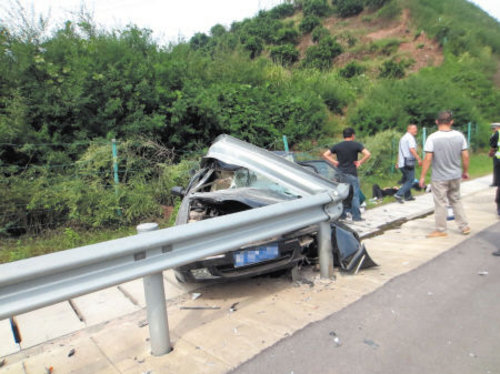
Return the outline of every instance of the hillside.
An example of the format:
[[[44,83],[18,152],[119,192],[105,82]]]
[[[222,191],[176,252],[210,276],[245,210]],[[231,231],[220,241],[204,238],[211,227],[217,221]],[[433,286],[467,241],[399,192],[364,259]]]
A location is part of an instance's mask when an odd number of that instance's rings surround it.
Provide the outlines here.
[[[88,15],[82,14],[48,35],[41,24],[27,25],[25,16],[16,27],[0,25],[0,181],[3,191],[0,197],[0,236],[68,227],[91,228],[132,224],[161,214],[160,206],[175,203],[169,187],[185,184],[200,155],[218,134],[227,133],[268,149],[283,149],[282,135],[286,135],[291,148],[316,154],[337,138],[345,126],[352,126],[374,155],[363,171],[366,176],[386,175],[393,164],[389,150],[410,121],[432,131],[437,111],[452,109],[458,129],[472,128],[471,142],[475,150],[485,145],[489,135],[488,122],[500,120],[500,24],[466,0],[294,0],[230,26],[214,25],[209,34],[198,33],[188,41],[166,47],[157,45],[150,31],[134,25],[113,32],[99,29]],[[111,139],[116,139],[118,162],[114,166]]]
[[[363,14],[345,20],[334,16],[326,18],[323,24],[330,33],[341,35],[356,35],[361,45],[372,46],[384,39],[398,44],[391,54],[373,47],[368,47],[364,50],[347,50],[333,60],[333,66],[341,68],[353,61],[385,59],[392,54],[401,58],[406,58],[414,61],[408,69],[408,73],[414,73],[425,67],[432,66],[438,66],[442,63],[444,58],[442,49],[438,42],[428,37],[425,32],[418,32],[410,26],[411,17],[408,9],[403,9],[397,19],[388,21],[376,19],[368,22],[362,20]],[[302,37],[297,47],[300,52],[301,58],[304,58],[307,48],[314,46],[314,42],[311,33]]]

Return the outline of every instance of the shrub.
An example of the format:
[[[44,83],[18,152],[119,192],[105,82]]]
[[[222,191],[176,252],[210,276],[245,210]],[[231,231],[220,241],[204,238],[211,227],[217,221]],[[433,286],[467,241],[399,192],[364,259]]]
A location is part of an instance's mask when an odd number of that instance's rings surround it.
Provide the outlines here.
[[[384,78],[392,78],[399,79],[404,78],[406,68],[411,64],[406,60],[402,60],[398,62],[392,58],[391,60],[385,61],[380,69],[379,77]]]
[[[299,55],[299,51],[295,49],[295,47],[291,44],[286,44],[270,48],[270,55],[274,63],[278,63],[284,66],[288,66],[298,61]]]
[[[391,170],[396,160],[398,149],[398,143],[404,128],[402,127],[381,131],[369,137],[366,137],[363,143],[366,148],[370,151],[371,155],[364,168],[360,168],[361,176],[369,176],[386,177],[388,172]]]
[[[320,19],[316,16],[312,15],[307,15],[309,16],[304,17],[300,23],[299,26],[299,30],[304,34],[308,33],[312,31],[318,26],[322,24],[321,23]]]
[[[253,59],[261,54],[261,53],[263,49],[263,42],[261,38],[252,36],[249,36],[244,44],[244,48],[250,51],[250,58]]]
[[[312,15],[322,17],[327,16],[331,9],[327,2],[327,0],[303,0],[303,3],[302,8],[305,16]]]
[[[227,32],[224,26],[220,24],[215,24],[210,30],[210,35],[213,37],[220,37],[224,35]]]
[[[348,31],[344,31],[337,35],[337,39],[341,42],[347,45],[349,48],[354,46],[357,43],[358,39],[351,34],[352,33]]]
[[[287,3],[283,3],[269,10],[269,14],[272,18],[276,19],[280,19],[285,18],[291,16],[295,13],[295,8],[293,4]]]
[[[330,32],[326,28],[321,25],[314,28],[314,30],[312,32],[312,41],[316,43],[320,41],[321,39],[330,35]]]
[[[192,49],[195,50],[201,49],[208,45],[209,41],[210,41],[210,37],[203,33],[197,33],[193,35],[194,36],[190,39],[189,43]]]
[[[281,28],[277,33],[275,39],[275,43],[278,44],[285,44],[289,43],[294,45],[298,43],[299,35],[299,34],[296,29],[289,27],[285,27],[287,28]]]
[[[317,45],[309,47],[306,51],[306,56],[303,62],[304,67],[312,68],[316,68],[322,70],[329,69],[332,65],[332,60],[336,57],[342,53],[342,48],[333,37],[327,37],[322,39],[321,39]]]
[[[349,63],[343,68],[342,69],[341,68],[339,73],[342,77],[347,78],[351,78],[357,75],[363,74],[366,70],[366,68],[355,61],[353,61]]]
[[[363,10],[363,0],[337,0],[336,3],[337,7],[336,7],[338,15],[343,18],[347,17],[354,16],[362,12]]]

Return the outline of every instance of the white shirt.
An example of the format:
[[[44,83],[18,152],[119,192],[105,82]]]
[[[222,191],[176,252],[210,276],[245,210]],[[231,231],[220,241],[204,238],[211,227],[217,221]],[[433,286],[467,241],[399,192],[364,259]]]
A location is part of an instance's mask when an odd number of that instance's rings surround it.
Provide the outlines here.
[[[407,132],[400,140],[399,144],[398,159],[398,167],[401,168],[405,167],[404,163],[405,157],[407,158],[416,159],[410,151],[411,148],[414,148],[416,151],[417,144],[416,146],[416,141],[414,137],[411,133]]]

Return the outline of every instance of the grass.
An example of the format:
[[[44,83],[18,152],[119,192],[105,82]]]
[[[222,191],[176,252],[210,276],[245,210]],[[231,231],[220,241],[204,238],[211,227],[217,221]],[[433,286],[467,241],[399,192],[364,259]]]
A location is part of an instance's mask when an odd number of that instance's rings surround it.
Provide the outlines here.
[[[0,263],[4,263],[86,245],[107,241],[136,234],[136,226],[127,226],[114,229],[108,228],[97,230],[88,230],[72,228],[63,228],[46,232],[38,235],[24,235],[17,238],[0,238]],[[368,201],[372,196],[372,185],[376,183],[383,188],[389,186],[394,186],[401,177],[401,173],[396,169],[381,177],[376,177],[372,176],[361,179],[361,188]],[[484,153],[471,154],[470,173],[471,178],[477,178],[492,173],[492,160]],[[173,223],[165,221],[159,223],[161,228],[167,227]],[[420,174],[420,168],[417,168],[415,175],[417,179]],[[368,203],[368,209],[376,205]],[[386,202],[392,202],[388,198]],[[428,173],[427,180],[428,180],[430,173]]]

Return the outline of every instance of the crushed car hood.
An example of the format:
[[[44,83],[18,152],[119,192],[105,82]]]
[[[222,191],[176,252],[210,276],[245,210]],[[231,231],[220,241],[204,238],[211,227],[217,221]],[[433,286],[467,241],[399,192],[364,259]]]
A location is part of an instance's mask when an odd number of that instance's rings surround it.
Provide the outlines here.
[[[338,183],[324,178],[318,174],[306,169],[299,165],[275,154],[227,135],[220,135],[214,142],[208,151],[204,162],[210,162],[210,159],[215,159],[227,164],[243,167],[261,174],[296,194],[299,196],[307,196],[327,191],[331,193],[335,200],[339,202],[348,197],[349,187],[347,184]]]

